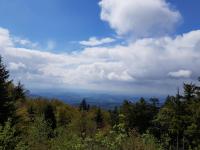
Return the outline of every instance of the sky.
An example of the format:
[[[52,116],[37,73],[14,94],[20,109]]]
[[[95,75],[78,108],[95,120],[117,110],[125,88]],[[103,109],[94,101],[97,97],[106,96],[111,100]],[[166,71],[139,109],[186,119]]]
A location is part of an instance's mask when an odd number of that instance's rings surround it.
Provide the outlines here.
[[[111,92],[115,92],[125,94],[134,94],[157,95],[174,93],[178,87],[182,87],[183,82],[197,82],[197,77],[200,76],[200,44],[200,12],[200,1],[194,0],[132,0],[47,0],[36,0],[32,1],[28,0],[0,0],[0,52],[6,65],[10,71],[11,78],[16,82],[20,81],[31,91],[50,90],[55,89],[55,91],[64,90],[83,90]]]

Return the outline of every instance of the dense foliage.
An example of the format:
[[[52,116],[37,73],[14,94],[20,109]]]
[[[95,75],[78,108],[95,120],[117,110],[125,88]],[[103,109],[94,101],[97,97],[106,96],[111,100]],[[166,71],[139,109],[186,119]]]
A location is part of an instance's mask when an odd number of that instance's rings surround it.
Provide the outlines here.
[[[27,92],[21,83],[14,85],[9,79],[9,74],[0,58],[0,149],[3,150],[169,150],[196,150],[200,149],[200,88],[193,84],[184,84],[184,94],[182,95],[178,92],[176,96],[168,96],[164,104],[160,105],[158,99],[154,98],[147,100],[142,98],[134,103],[126,99],[120,107],[116,107],[112,110],[106,110],[87,104],[86,99],[81,102],[79,107],[74,107],[66,104],[58,100],[54,99],[49,100],[44,98],[31,98],[27,96]]]

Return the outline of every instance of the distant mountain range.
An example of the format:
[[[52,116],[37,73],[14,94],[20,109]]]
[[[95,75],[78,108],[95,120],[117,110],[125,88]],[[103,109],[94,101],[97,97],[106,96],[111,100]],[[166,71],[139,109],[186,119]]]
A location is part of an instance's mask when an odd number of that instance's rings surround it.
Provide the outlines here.
[[[138,100],[142,97],[140,96],[125,95],[113,94],[95,93],[83,92],[77,93],[79,92],[35,92],[30,94],[31,97],[40,97],[51,98],[55,98],[63,101],[68,104],[75,106],[79,105],[82,100],[85,99],[86,99],[87,103],[91,104],[89,105],[95,105],[104,108],[110,109],[115,107],[116,106],[120,106],[124,100],[128,100],[133,102]],[[163,101],[165,97],[163,96],[159,96],[160,102],[164,102]],[[144,98],[148,100],[152,96],[145,96]]]

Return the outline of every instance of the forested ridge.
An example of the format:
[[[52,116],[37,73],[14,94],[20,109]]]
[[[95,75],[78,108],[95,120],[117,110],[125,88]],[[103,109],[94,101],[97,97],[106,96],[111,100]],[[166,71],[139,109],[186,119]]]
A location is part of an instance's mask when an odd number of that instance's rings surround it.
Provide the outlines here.
[[[90,106],[84,99],[78,107],[68,105],[56,99],[34,98],[29,97],[25,87],[19,82],[16,86],[9,77],[9,71],[7,70],[0,56],[0,150],[200,150],[200,87],[192,83],[183,83],[183,89],[184,93],[180,94],[178,90],[176,95],[167,97],[165,103],[160,106],[158,98],[146,99],[142,98],[135,102],[124,100],[122,105],[111,110],[105,110],[97,106]]]

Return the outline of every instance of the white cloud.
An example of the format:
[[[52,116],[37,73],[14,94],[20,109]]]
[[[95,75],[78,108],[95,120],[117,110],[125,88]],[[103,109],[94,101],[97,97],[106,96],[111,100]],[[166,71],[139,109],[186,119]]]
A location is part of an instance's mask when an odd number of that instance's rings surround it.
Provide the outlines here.
[[[18,37],[13,37],[12,40],[15,45],[18,45],[29,48],[36,48],[40,45],[39,44],[35,42],[31,42],[30,40]]]
[[[174,28],[180,21],[181,20],[181,16],[179,12],[171,7],[169,3],[164,0],[144,0],[146,1],[138,0],[101,0],[99,4],[101,8],[101,19],[108,22],[112,29],[113,28],[120,35],[125,35],[130,34],[133,36],[137,36],[142,37],[163,35],[163,34],[171,32]]]
[[[8,68],[13,71],[15,71],[16,69],[16,71],[20,69],[20,68],[24,68],[25,70],[26,66],[26,65],[20,62],[18,63],[10,62]]]
[[[180,70],[173,72],[169,72],[168,75],[175,78],[187,78],[191,77],[192,73],[190,70]]]
[[[10,38],[10,34],[8,30],[5,29],[0,27],[0,48],[3,47],[12,46],[13,44]]]
[[[112,47],[104,47],[106,46],[85,48],[84,50],[71,53],[64,53],[58,54],[51,52],[40,51],[36,49],[18,48],[14,46],[8,30],[2,29],[0,32],[0,53],[3,57],[6,63],[11,68],[11,77],[16,80],[20,80],[29,88],[47,88],[51,87],[70,88],[82,88],[113,91],[122,91],[134,93],[149,93],[154,94],[163,93],[167,93],[174,89],[179,85],[181,86],[183,81],[194,81],[200,74],[199,67],[200,69],[200,53],[199,49],[200,43],[200,30],[193,31],[173,38],[169,37],[139,39],[125,46],[123,45],[116,45]],[[169,76],[174,71],[178,70],[178,73],[173,73],[181,75],[186,74],[188,69],[193,75],[185,79],[181,78],[175,81]],[[184,68],[186,71],[180,71],[180,68]],[[20,68],[20,72],[16,70]]]
[[[82,41],[78,42],[82,45],[87,46],[97,46],[105,44],[111,43],[115,41],[115,39],[108,37],[100,39],[99,39],[95,37],[90,37],[92,38],[88,38],[90,39],[86,41]]]

